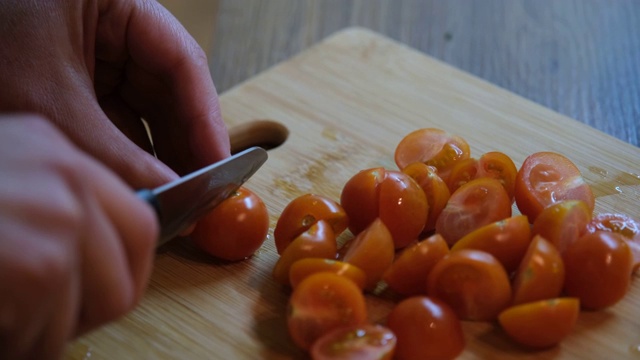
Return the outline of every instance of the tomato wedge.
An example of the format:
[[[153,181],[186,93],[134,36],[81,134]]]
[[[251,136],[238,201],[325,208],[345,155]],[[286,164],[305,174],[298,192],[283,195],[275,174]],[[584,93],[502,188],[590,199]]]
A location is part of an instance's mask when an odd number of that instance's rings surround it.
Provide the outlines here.
[[[353,281],[360,289],[364,289],[367,277],[363,271],[354,265],[344,262],[332,259],[318,258],[305,258],[296,261],[291,266],[289,272],[290,284],[294,289],[302,280],[311,275],[320,272],[331,272],[345,277]]]
[[[580,200],[565,200],[550,205],[542,210],[536,219],[533,223],[532,231],[534,235],[540,235],[557,247],[562,254],[568,246],[586,233],[587,225],[591,220],[592,214],[586,203]]]
[[[453,168],[449,176],[447,184],[451,192],[455,192],[459,187],[474,179],[486,177],[496,179],[502,184],[510,198],[513,202],[515,190],[515,181],[517,173],[517,167],[511,158],[502,152],[492,151],[482,155],[478,160],[471,158],[458,162]]]
[[[391,360],[395,349],[397,340],[395,334],[388,328],[382,325],[367,324],[361,325],[338,328],[326,334],[317,340],[313,345],[310,352],[312,360],[368,360],[372,359],[381,360]]]
[[[405,167],[402,171],[415,180],[422,189],[426,196],[428,207],[428,214],[423,232],[434,231],[436,221],[441,212],[449,199],[451,194],[447,185],[438,175],[436,167],[417,162]]]

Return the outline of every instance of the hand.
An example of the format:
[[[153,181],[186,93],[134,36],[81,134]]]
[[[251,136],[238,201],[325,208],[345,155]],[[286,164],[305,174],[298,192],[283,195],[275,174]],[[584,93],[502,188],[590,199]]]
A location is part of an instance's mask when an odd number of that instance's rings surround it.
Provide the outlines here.
[[[4,0],[0,5],[0,111],[25,111],[43,114],[56,124],[77,145],[103,162],[135,188],[154,187],[193,170],[229,156],[229,141],[227,131],[220,115],[217,95],[208,68],[206,56],[194,40],[169,12],[153,0]],[[152,147],[140,118],[148,122],[158,160],[152,156]]]
[[[115,319],[133,308],[141,297],[150,274],[158,228],[152,208],[136,197],[135,193],[113,173],[74,147],[48,122],[36,117],[16,116],[10,118],[0,117],[0,359],[23,358],[45,359],[61,357],[66,341],[101,324]]]

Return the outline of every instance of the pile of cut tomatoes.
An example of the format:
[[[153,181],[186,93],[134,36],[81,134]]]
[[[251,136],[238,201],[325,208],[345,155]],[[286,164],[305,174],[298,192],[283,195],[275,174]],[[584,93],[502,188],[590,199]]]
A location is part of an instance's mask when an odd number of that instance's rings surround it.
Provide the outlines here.
[[[497,323],[509,338],[525,347],[536,349],[552,347],[570,334],[581,311],[593,311],[610,307],[622,299],[629,289],[633,272],[640,264],[640,223],[624,214],[594,214],[594,195],[577,167],[561,153],[545,152],[530,154],[518,169],[507,153],[489,152],[475,158],[471,156],[469,144],[462,138],[434,128],[424,128],[406,135],[395,148],[396,169],[374,168],[361,170],[345,183],[339,200],[318,194],[306,194],[292,200],[283,210],[274,229],[274,239],[279,258],[273,269],[274,280],[292,289],[286,316],[291,340],[315,359],[453,359],[464,350],[465,340],[460,321],[484,321]],[[397,301],[383,323],[370,323],[365,296],[374,296],[382,291],[395,293]],[[518,213],[511,213],[515,203]]]

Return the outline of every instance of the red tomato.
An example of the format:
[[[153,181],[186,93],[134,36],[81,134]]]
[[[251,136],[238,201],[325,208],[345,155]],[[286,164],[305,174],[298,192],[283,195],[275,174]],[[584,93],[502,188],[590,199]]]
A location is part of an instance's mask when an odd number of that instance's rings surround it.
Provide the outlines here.
[[[386,271],[383,275],[383,279],[390,289],[401,295],[408,296],[413,295],[426,294],[425,282],[431,270],[443,257],[449,253],[449,248],[442,236],[438,234],[434,234],[426,239],[415,243],[405,248]]]
[[[442,360],[455,358],[464,350],[465,341],[460,321],[455,312],[445,303],[433,297],[415,296],[406,299],[397,304],[388,315],[387,326],[396,334],[397,344],[394,358],[401,360],[405,359],[409,360],[418,359],[422,360],[437,359]]]
[[[630,285],[633,260],[632,253],[622,235],[606,231],[597,231],[583,236],[568,247],[563,255],[565,267],[565,276],[564,291],[567,296],[579,298],[582,308],[589,310],[599,310],[613,305],[622,299],[627,292]]]
[[[450,192],[447,186],[444,182],[438,175],[435,167],[426,165],[418,162],[405,167],[402,171],[415,180],[422,189],[426,196],[428,207],[428,214],[424,230],[425,232],[434,230],[436,221],[439,215],[444,208],[450,196]]]
[[[506,333],[509,337],[518,343],[527,347],[536,348],[545,348],[553,346],[559,343],[569,335],[574,328],[577,321],[580,309],[579,299],[573,298],[555,298],[557,299],[544,300],[515,306],[507,309],[500,314],[498,318],[499,322]]]
[[[494,320],[498,314],[510,304],[511,298],[511,289],[508,276],[503,267],[497,259],[488,253],[477,250],[462,249],[448,254],[433,268],[427,280],[427,294],[440,299],[452,307],[461,320],[482,321]]]
[[[516,176],[515,191],[515,198],[518,209],[533,222],[544,208],[554,203],[564,200],[581,200],[585,202],[592,213],[595,203],[595,199],[590,187],[584,180],[579,169],[567,158],[563,155],[551,152],[540,152],[533,154],[526,158]]]
[[[620,234],[625,239],[633,254],[634,260],[634,272],[640,267],[640,223],[629,216],[625,214],[615,213],[605,213],[601,214],[598,214],[592,218],[591,222],[587,224],[586,231],[590,233],[601,230],[605,231],[609,231]]]
[[[517,173],[517,167],[509,156],[501,152],[494,151],[485,153],[477,160],[471,158],[457,163],[452,170],[447,184],[451,192],[455,192],[462,185],[474,179],[486,177],[496,179],[502,184],[510,198],[513,202],[515,189],[515,181]]]
[[[365,273],[356,266],[348,263],[332,259],[316,258],[305,258],[296,261],[291,266],[289,271],[290,285],[295,288],[300,282],[310,275],[320,272],[331,272],[345,277],[353,281],[360,289],[364,289],[367,277]]]
[[[497,180],[489,178],[479,178],[466,183],[452,194],[446,206],[441,213],[436,223],[436,231],[442,235],[450,246],[454,245],[459,239],[476,229],[488,224],[511,217],[511,202],[504,188]]]
[[[407,166],[416,162],[420,162],[437,168],[439,176],[446,182],[448,174],[454,166],[456,162],[470,157],[470,149],[468,143],[461,137],[449,134],[442,130],[433,128],[420,129],[408,134],[400,141],[396,148],[394,158],[399,169],[403,169]]]
[[[375,219],[380,218],[390,231],[396,248],[402,248],[413,241],[417,240],[425,225],[425,220],[428,214],[428,206],[426,196],[418,184],[407,174],[397,171],[386,170],[381,167],[361,171],[351,178],[345,185],[341,194],[341,204],[346,212],[349,219],[349,228],[353,234],[358,234],[371,224]]]
[[[320,272],[312,275],[303,280],[293,291],[289,300],[287,315],[287,322],[289,333],[295,344],[305,350],[309,350],[314,342],[329,332],[338,328],[365,324],[367,320],[367,311],[364,296],[359,288],[350,280],[337,274],[326,272]]]
[[[372,359],[381,360],[391,360],[393,355],[396,344],[396,337],[390,329],[381,325],[366,324],[363,325],[344,327],[336,329],[324,335],[314,343],[311,349],[311,358],[314,360],[368,360]]]
[[[591,219],[592,214],[586,203],[580,200],[565,200],[550,205],[542,210],[534,222],[532,231],[534,235],[540,235],[557,247],[562,254],[568,246],[575,241],[586,232],[586,228]]]
[[[195,245],[213,256],[230,261],[236,261],[244,259],[252,255],[265,241],[269,228],[269,217],[267,208],[261,199],[254,193],[245,187],[241,187],[228,198],[216,207],[198,222],[191,235]]]
[[[278,254],[282,253],[289,243],[319,220],[325,220],[331,225],[336,236],[340,234],[347,228],[348,220],[346,213],[342,207],[336,202],[323,196],[315,194],[305,194],[294,199],[285,207],[280,215],[274,230],[274,238],[276,247]]]
[[[564,264],[558,249],[552,244],[539,235],[535,235],[518,269],[515,274],[512,284],[513,294],[513,305],[554,298],[560,295],[563,287],[565,276]]]

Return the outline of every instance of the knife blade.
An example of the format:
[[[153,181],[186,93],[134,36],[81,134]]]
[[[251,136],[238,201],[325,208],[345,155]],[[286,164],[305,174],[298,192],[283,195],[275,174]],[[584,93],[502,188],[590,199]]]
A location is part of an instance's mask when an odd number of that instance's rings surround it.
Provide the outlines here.
[[[154,208],[159,221],[161,230],[158,241],[158,247],[175,237],[208,212],[228,197],[249,179],[264,163],[268,157],[267,152],[259,147],[252,147],[223,160],[208,166],[154,189],[143,189],[137,191],[137,195],[146,201]]]

